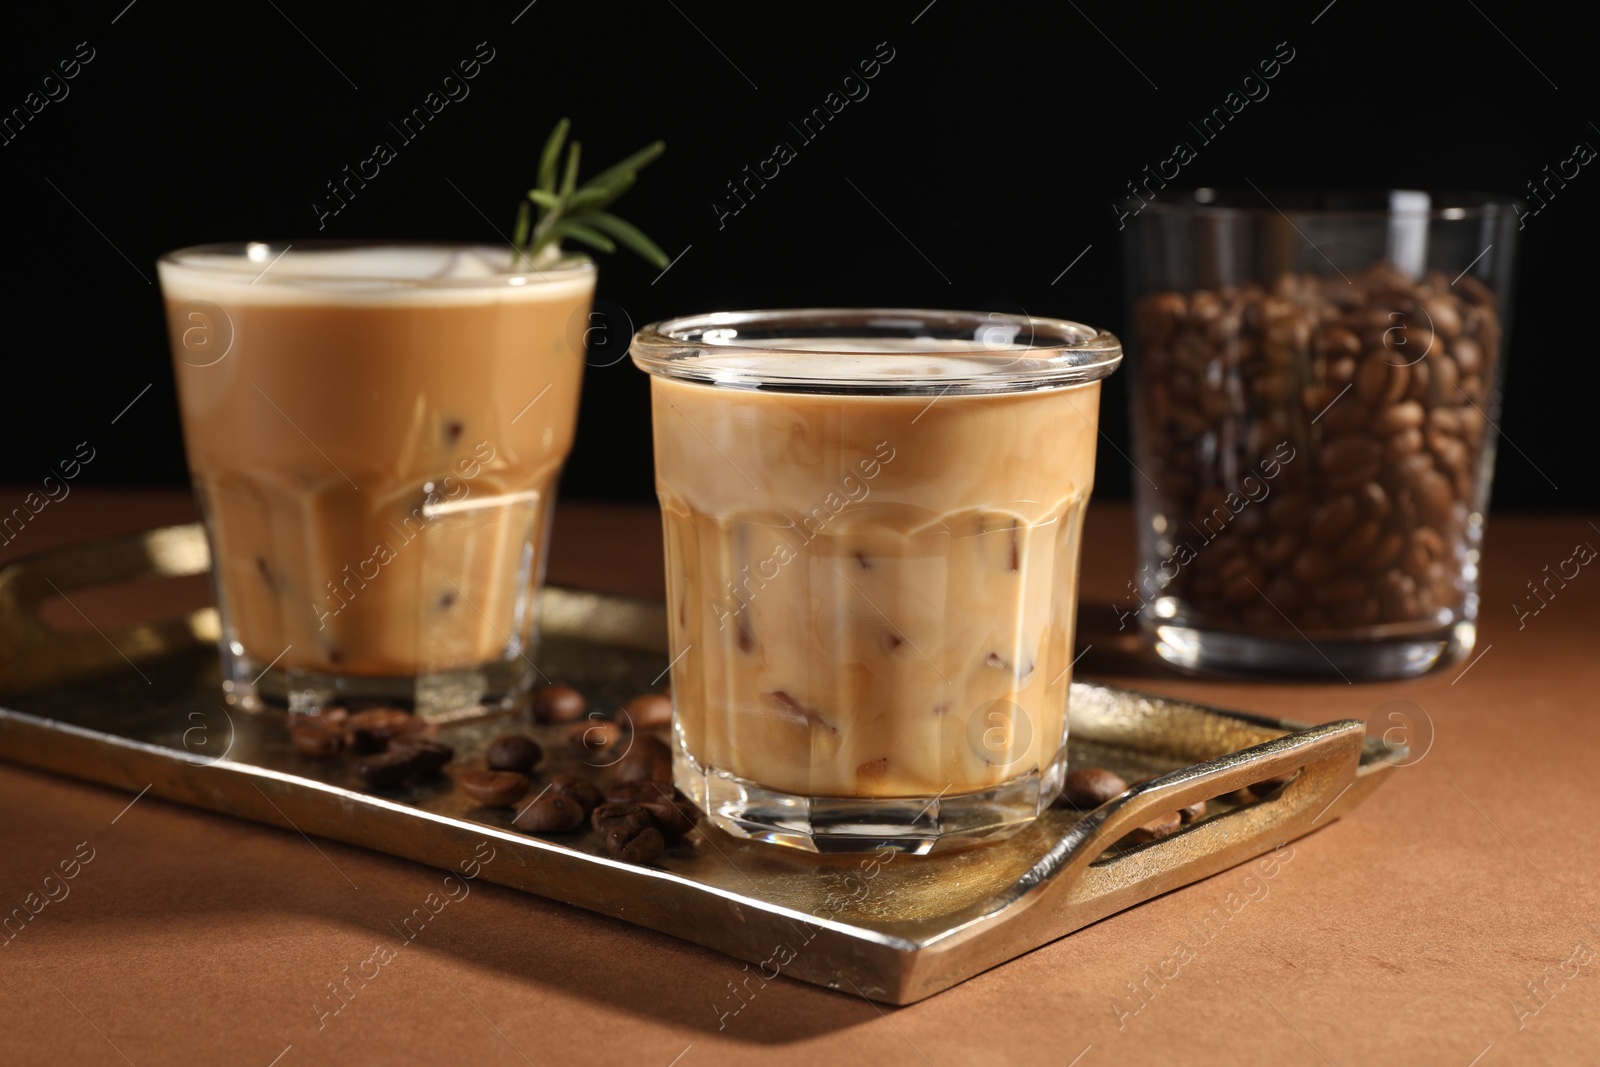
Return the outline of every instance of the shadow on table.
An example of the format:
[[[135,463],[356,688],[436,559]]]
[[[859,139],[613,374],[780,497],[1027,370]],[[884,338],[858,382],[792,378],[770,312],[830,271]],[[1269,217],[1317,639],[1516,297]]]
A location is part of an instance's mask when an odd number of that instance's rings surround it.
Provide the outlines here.
[[[163,929],[176,951],[210,953],[217,943],[276,945],[266,956],[256,953],[250,992],[267,1014],[284,1016],[295,1030],[383,1026],[389,1013],[407,1011],[421,989],[453,1000],[447,978],[489,1019],[542,1010],[580,998],[596,1006],[592,1018],[619,1014],[764,1047],[796,1043],[866,1024],[896,1010],[782,976],[764,982],[756,967],[664,934],[480,880],[451,880],[457,899],[444,903],[446,871],[277,827],[238,821],[146,796],[116,824],[115,834],[95,837],[99,856],[83,870],[102,884],[91,894],[87,880],[9,947],[13,956],[41,951],[100,954],[126,934]],[[7,765],[23,781],[13,784],[52,813],[45,821],[78,823],[129,806],[127,793]],[[493,971],[524,989],[508,996],[503,983],[490,1001],[470,977],[472,971]],[[421,929],[401,926],[431,899],[437,911]],[[394,948],[393,962],[368,966],[376,943]],[[378,975],[363,983],[356,975],[375,969]]]

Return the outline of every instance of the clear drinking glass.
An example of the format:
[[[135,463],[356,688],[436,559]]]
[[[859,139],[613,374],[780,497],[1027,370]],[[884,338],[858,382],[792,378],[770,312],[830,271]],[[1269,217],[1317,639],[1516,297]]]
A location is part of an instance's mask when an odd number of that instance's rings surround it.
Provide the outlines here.
[[[529,687],[537,602],[555,482],[571,444],[584,361],[581,335],[595,280],[594,266],[579,256],[542,270],[512,269],[507,249],[476,246],[297,242],[202,246],[171,253],[160,262],[188,460],[212,548],[225,686],[232,700],[309,711],[331,704],[384,703],[437,720],[516,705]]]
[[[1006,315],[922,310],[820,309],[713,314],[655,323],[634,336],[633,359],[651,374],[657,485],[664,516],[677,784],[718,826],[737,834],[823,852],[893,847],[919,853],[1021,828],[1051,802],[1065,773],[1066,705],[1071,673],[1081,525],[1093,478],[1100,379],[1117,367],[1121,349],[1114,336],[1076,323]]]
[[[1133,320],[1132,389],[1141,567],[1118,614],[1140,620],[1162,658],[1184,668],[1355,679],[1409,676],[1462,657],[1475,643],[1481,538],[1493,464],[1500,382],[1517,228],[1511,199],[1405,191],[1368,194],[1222,192],[1205,189],[1150,203],[1126,228],[1124,240]]]

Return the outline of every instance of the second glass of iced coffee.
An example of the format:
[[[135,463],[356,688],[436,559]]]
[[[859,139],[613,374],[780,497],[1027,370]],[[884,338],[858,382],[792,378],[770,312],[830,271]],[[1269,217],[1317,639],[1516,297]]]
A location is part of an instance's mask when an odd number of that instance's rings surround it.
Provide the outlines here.
[[[826,852],[890,847],[921,854],[1020,829],[1050,803],[1066,770],[1066,700],[1071,676],[1081,526],[1093,479],[1100,380],[1117,367],[1122,348],[1110,334],[1068,321],[992,314],[874,309],[824,309],[710,314],[651,325],[633,340],[634,361],[651,374],[658,491],[664,513],[677,783],[718,825],[736,834]]]
[[[464,245],[299,242],[294,248],[258,243],[204,246],[171,253],[160,262],[189,464],[207,525],[221,621],[224,688],[235,701],[310,713],[333,704],[398,706],[437,721],[517,706],[530,687],[538,592],[556,481],[572,442],[584,361],[582,338],[595,279],[593,263],[576,255],[535,267],[513,263],[506,249]]]

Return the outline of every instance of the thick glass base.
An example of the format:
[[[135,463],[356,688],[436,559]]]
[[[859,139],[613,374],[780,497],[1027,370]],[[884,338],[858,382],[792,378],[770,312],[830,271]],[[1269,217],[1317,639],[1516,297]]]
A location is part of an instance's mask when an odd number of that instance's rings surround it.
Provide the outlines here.
[[[484,664],[474,668],[389,677],[340,675],[262,664],[242,650],[223,645],[224,689],[228,702],[253,710],[273,708],[294,713],[312,713],[331,706],[359,707],[386,706],[404,709],[431,723],[453,722],[507,712],[525,705],[533,680],[532,666],[520,657]]]
[[[964,848],[1018,832],[1048,807],[1059,792],[1066,769],[1065,746],[1044,773],[1032,772],[989,789],[970,793],[888,798],[808,797],[778,791],[715,769],[702,767],[684,746],[681,736],[674,736],[674,778],[676,784],[718,828],[739,837],[770,842],[818,853],[856,853],[889,849],[918,855]]]
[[[1144,629],[1153,640],[1155,651],[1169,664],[1187,671],[1242,675],[1373,681],[1414,677],[1455,662],[1470,652],[1476,640],[1476,623],[1465,621],[1423,632],[1375,632],[1369,637],[1355,639],[1293,634],[1269,635],[1208,629],[1166,621],[1145,620]]]

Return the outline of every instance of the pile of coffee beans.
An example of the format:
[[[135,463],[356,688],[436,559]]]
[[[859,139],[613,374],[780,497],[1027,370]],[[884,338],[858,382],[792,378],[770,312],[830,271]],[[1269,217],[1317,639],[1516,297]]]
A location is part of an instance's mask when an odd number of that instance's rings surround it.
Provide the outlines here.
[[[612,857],[632,863],[651,863],[695,826],[699,811],[673,787],[671,749],[655,732],[671,725],[671,699],[662,692],[634,696],[622,709],[620,722],[591,711],[583,693],[571,685],[547,685],[533,695],[533,717],[539,724],[569,727],[562,736],[568,749],[605,773],[600,783],[575,773],[550,773],[537,793],[529,799],[547,753],[537,740],[519,733],[497,737],[485,750],[484,767],[455,774],[456,785],[481,806],[517,808],[511,824],[528,833],[565,834],[591,827]],[[453,748],[436,740],[434,727],[401,708],[383,707],[355,711],[332,706],[314,714],[292,714],[286,722],[292,746],[304,755],[320,758],[354,757],[352,770],[368,789],[404,786],[437,774],[454,756]]]
[[[291,714],[286,722],[292,746],[301,753],[321,759],[345,755],[354,756],[353,772],[369,788],[391,788],[435,775],[454,757],[453,748],[434,739],[432,727],[403,709],[387,707],[369,708],[352,712],[342,707],[331,707],[314,714]]]
[[[1086,766],[1073,768],[1066,776],[1056,803],[1086,814],[1115,798],[1131,787],[1151,780],[1149,776],[1130,783],[1114,772],[1104,767]],[[1125,847],[1146,843],[1169,836],[1181,828],[1204,819],[1209,812],[1208,802],[1201,800],[1174,812],[1165,813],[1133,829],[1116,842],[1118,846]],[[1224,802],[1237,806],[1251,805],[1274,795],[1298,772],[1292,771],[1270,777],[1220,798]]]
[[[532,787],[542,750],[535,740],[517,734],[499,738],[486,750],[486,769],[459,776],[458,784],[483,805],[518,807],[511,823],[529,834],[567,834],[589,827],[599,836],[609,856],[631,863],[650,863],[660,856],[669,843],[679,840],[693,828],[699,813],[672,785],[671,750],[663,740],[647,731],[671,725],[671,700],[660,693],[642,694],[623,708],[623,723],[586,713],[588,702],[581,692],[568,685],[552,685],[534,694],[534,716],[544,724],[571,724],[564,737],[569,747],[606,771],[606,782],[599,784],[572,772],[552,774],[533,798],[521,803]]]
[[[1386,263],[1345,276],[1283,275],[1270,291],[1257,285],[1147,294],[1134,307],[1139,366],[1135,400],[1140,478],[1154,484],[1154,508],[1144,508],[1161,555],[1139,581],[1139,598],[1174,596],[1181,621],[1249,630],[1364,633],[1377,626],[1435,627],[1456,621],[1463,606],[1478,532],[1470,517],[1483,506],[1486,427],[1502,331],[1493,293],[1468,273],[1453,281],[1435,270],[1416,280]]]

